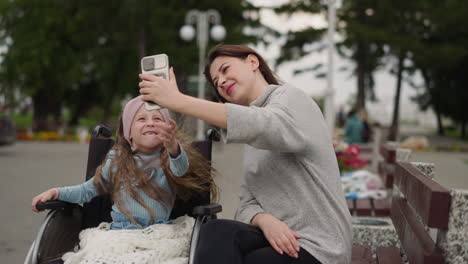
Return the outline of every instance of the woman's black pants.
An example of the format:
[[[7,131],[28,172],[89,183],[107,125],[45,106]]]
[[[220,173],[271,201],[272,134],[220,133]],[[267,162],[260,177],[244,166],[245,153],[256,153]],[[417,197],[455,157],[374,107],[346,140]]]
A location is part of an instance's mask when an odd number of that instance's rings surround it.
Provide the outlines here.
[[[286,253],[282,255],[278,253],[272,248],[261,230],[257,227],[240,222],[231,220],[211,220],[202,226],[195,264],[221,264],[259,264],[263,263],[274,264],[319,264],[321,263],[301,247],[298,258],[289,257]]]

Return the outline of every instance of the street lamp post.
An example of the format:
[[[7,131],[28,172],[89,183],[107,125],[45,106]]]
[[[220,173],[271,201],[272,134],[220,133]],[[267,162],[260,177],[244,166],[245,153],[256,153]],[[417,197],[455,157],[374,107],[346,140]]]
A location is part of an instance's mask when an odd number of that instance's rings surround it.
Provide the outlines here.
[[[330,133],[333,138],[334,135],[335,119],[334,100],[334,96],[335,92],[333,87],[334,61],[335,46],[334,39],[335,30],[336,10],[337,6],[341,6],[341,0],[323,0],[322,3],[327,4],[328,8],[328,29],[327,33],[328,43],[328,63],[327,84],[327,88],[325,100],[324,113],[325,119],[330,130]]]
[[[214,25],[211,29],[211,37],[215,40],[219,41],[223,39],[226,32],[224,28],[221,24],[221,18],[218,11],[211,9],[206,11],[190,10],[185,17],[185,25],[180,30],[180,35],[183,40],[189,41],[193,39],[195,35],[195,31],[192,24],[195,24],[197,29],[196,36],[197,34],[197,43],[199,50],[198,80],[198,98],[205,99],[205,80],[203,74],[205,63],[205,58],[206,48],[209,40],[208,36],[209,26],[210,23]],[[204,122],[198,118],[197,123],[197,127],[196,140],[204,140]]]

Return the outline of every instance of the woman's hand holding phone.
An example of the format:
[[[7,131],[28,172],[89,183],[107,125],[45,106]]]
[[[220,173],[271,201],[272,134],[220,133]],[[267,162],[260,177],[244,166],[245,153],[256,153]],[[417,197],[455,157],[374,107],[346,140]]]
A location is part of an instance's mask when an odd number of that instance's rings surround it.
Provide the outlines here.
[[[151,101],[156,103],[161,106],[168,108],[173,109],[178,100],[183,94],[179,90],[177,84],[175,75],[172,66],[169,70],[169,80],[166,80],[161,77],[156,76],[149,74],[139,74],[141,81],[139,84],[140,89],[140,93],[145,101]]]

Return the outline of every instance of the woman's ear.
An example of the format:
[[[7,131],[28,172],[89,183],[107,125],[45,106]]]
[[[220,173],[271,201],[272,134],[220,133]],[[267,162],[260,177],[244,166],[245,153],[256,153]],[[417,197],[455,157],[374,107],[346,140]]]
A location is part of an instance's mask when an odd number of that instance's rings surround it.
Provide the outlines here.
[[[252,70],[255,71],[259,68],[259,61],[257,57],[253,54],[249,54],[246,59],[249,64],[250,65]]]

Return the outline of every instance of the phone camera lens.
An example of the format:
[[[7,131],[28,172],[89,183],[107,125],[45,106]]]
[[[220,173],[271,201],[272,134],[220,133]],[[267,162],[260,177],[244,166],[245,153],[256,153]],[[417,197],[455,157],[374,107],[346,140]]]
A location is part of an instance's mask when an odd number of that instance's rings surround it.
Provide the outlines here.
[[[144,58],[142,64],[143,62],[143,68],[145,71],[149,71],[153,70],[155,65],[154,64],[154,59],[152,58]]]

